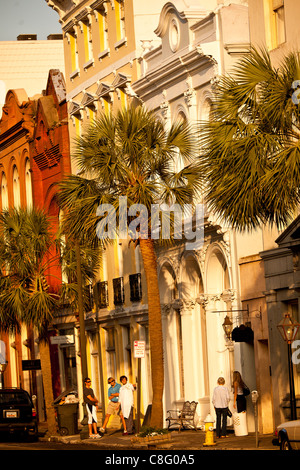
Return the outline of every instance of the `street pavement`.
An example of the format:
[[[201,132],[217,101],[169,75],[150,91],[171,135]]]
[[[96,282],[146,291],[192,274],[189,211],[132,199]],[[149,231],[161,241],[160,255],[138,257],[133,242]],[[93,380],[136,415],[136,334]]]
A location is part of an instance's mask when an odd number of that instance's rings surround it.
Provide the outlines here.
[[[274,436],[270,434],[266,435],[259,434],[257,440],[255,433],[250,433],[245,436],[235,436],[234,432],[229,430],[227,438],[215,439],[213,445],[203,445],[205,442],[205,432],[200,430],[196,431],[192,430],[172,431],[170,441],[162,445],[148,449],[147,446],[135,445],[131,442],[132,435],[123,436],[122,431],[114,429],[109,430],[99,439],[81,439],[80,434],[69,436],[60,436],[59,434],[55,436],[47,437],[45,433],[45,428],[40,428],[40,440],[49,440],[63,443],[75,444],[89,444],[97,446],[101,450],[121,451],[134,450],[155,450],[182,451],[217,450],[232,450],[258,451],[262,450],[267,451],[278,451],[279,447],[273,445],[272,441]]]

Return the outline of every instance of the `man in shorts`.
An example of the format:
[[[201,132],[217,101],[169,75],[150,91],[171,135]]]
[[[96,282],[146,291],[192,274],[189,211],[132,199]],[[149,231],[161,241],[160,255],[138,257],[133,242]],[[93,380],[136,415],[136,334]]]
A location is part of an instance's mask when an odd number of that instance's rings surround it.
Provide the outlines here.
[[[101,438],[97,431],[97,407],[98,401],[94,394],[94,392],[91,386],[91,381],[89,378],[85,378],[84,383],[83,394],[84,404],[85,402],[88,418],[89,438]],[[94,435],[93,433],[94,430]]]
[[[115,379],[111,377],[108,378],[108,383],[110,386],[108,390],[108,397],[110,401],[109,402],[106,413],[105,418],[103,425],[100,429],[100,433],[105,433],[106,427],[108,423],[109,419],[112,414],[119,414],[124,428],[124,431],[126,431],[126,426],[125,421],[123,415],[120,410],[119,396],[119,392],[121,387],[121,384],[116,383]]]

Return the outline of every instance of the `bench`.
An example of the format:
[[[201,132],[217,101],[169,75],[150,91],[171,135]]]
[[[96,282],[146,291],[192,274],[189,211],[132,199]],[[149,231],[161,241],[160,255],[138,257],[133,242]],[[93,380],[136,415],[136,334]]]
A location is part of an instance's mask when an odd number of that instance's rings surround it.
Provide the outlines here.
[[[191,428],[197,431],[197,427],[194,422],[195,418],[196,409],[199,402],[193,401],[185,401],[181,410],[167,410],[168,415],[166,419],[168,422],[168,429],[174,426],[178,427],[180,432],[181,429],[189,429]]]

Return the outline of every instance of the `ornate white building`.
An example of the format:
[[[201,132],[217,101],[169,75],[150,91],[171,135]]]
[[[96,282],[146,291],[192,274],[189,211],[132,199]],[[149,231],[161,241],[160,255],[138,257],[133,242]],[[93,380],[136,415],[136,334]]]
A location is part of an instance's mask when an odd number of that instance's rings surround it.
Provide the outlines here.
[[[255,388],[254,345],[243,343],[233,343],[227,339],[222,326],[226,315],[230,317],[234,328],[250,319],[242,304],[240,294],[239,257],[252,253],[249,241],[245,251],[244,242],[230,229],[221,225],[212,215],[206,212],[204,219],[204,238],[202,248],[187,251],[184,243],[179,243],[170,249],[159,248],[159,280],[162,306],[165,353],[165,409],[173,409],[185,400],[199,400],[197,412],[201,422],[209,413],[214,414],[211,398],[219,376],[223,376],[231,391],[233,369],[239,370],[251,388]],[[232,66],[236,58],[247,52],[249,45],[248,11],[245,2],[218,2],[219,7],[212,2],[202,2],[198,5],[182,1],[167,2],[162,9],[156,33],[161,40],[160,47],[151,48],[151,42],[147,43],[147,49],[140,60],[142,73],[141,78],[132,84],[132,88],[147,108],[155,110],[167,126],[177,119],[186,119],[192,123],[209,117],[211,89],[215,80]],[[254,254],[257,249],[257,241],[260,235],[255,233],[251,240]],[[249,406],[248,426],[252,427],[252,407]]]

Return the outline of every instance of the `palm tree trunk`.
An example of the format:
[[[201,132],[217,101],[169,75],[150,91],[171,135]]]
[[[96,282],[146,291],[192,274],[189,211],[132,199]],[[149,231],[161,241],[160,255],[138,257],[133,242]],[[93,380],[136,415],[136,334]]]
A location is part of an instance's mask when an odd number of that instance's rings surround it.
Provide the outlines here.
[[[149,239],[140,239],[140,246],[144,267],[147,285],[148,295],[148,306],[149,336],[151,359],[152,388],[153,392],[151,419],[151,427],[163,428],[163,405],[162,401],[164,385],[164,370],[163,347],[163,342],[162,325],[160,299],[158,282],[156,253],[155,253],[153,240]]]
[[[52,436],[57,434],[57,426],[55,416],[55,412],[54,408],[52,404],[54,400],[52,382],[52,378],[50,357],[50,353],[49,346],[48,342],[42,340],[39,344],[40,357],[43,381],[43,385],[45,402],[46,412],[46,416],[48,428],[48,435]]]

